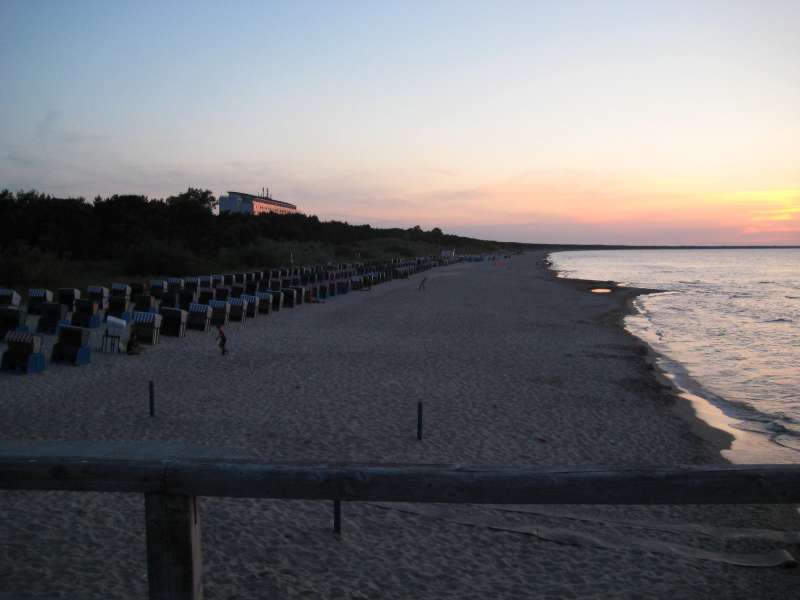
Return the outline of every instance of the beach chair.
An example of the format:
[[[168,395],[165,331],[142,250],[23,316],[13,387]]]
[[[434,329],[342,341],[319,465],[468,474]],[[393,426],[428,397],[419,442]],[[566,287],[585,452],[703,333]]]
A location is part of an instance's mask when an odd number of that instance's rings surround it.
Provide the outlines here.
[[[0,363],[0,369],[13,371],[27,374],[41,372],[45,367],[45,360],[42,350],[42,337],[25,331],[15,330],[5,333],[5,339],[7,349],[3,354]]]
[[[180,308],[180,296],[178,292],[173,292],[167,291],[162,294],[159,303],[159,310],[166,308]]]
[[[53,298],[53,292],[46,289],[28,289],[28,295],[27,312],[31,315],[41,315],[41,308],[43,303],[48,302],[52,302]]]
[[[272,297],[272,311],[278,311],[282,309],[284,305],[284,295],[282,291],[278,290],[279,291],[273,291],[269,292]]]
[[[199,289],[213,289],[216,283],[213,276],[202,276],[198,278],[199,284]]]
[[[99,313],[99,307],[96,301],[89,299],[79,299],[75,301],[75,309],[72,314],[70,325],[92,329],[99,327],[101,323],[101,316]]]
[[[168,288],[168,282],[165,280],[159,280],[151,280],[149,284],[149,289],[150,295],[157,299],[161,299],[163,295],[167,292]]]
[[[167,279],[167,291],[171,293],[177,293],[181,291],[184,287],[184,280],[181,278],[171,277]]]
[[[256,295],[246,294],[241,296],[241,299],[247,302],[247,306],[246,313],[248,318],[254,318],[258,316],[259,312],[260,300]]]
[[[188,289],[184,289],[178,292],[179,302],[179,308],[188,311],[190,304],[197,302],[197,294],[195,291]]]
[[[259,314],[264,314],[268,315],[272,312],[273,308],[273,294],[269,292],[256,292],[255,297],[258,302],[257,306],[257,310]]]
[[[72,312],[74,309],[75,300],[80,299],[81,295],[80,290],[72,288],[61,288],[57,290],[56,297],[58,302],[67,307],[67,312]]]
[[[230,321],[243,322],[247,319],[247,314],[248,304],[246,300],[240,297],[238,298],[231,298],[228,302],[230,306],[229,317]]]
[[[107,353],[120,353],[125,352],[128,339],[129,339],[130,329],[128,321],[123,319],[117,318],[112,316],[108,316],[106,322],[106,331],[103,336],[101,344],[101,351]]]
[[[237,273],[235,274],[234,275],[234,280],[232,284],[230,285],[236,284],[243,285],[245,284],[247,279],[247,275],[244,273]]]
[[[110,291],[108,287],[93,285],[87,286],[87,298],[96,302],[97,302],[99,310],[106,310],[108,306],[108,302],[110,295]]]
[[[239,298],[246,293],[245,285],[240,284],[235,284],[231,287],[230,298]]]
[[[297,293],[295,289],[291,288],[284,288],[279,291],[283,296],[283,300],[282,307],[287,308],[292,308],[296,306],[296,299]]]
[[[226,284],[227,285],[217,287],[215,291],[216,293],[215,299],[218,300],[225,301],[232,297],[231,296],[232,288]]]
[[[4,288],[0,288],[0,306],[7,307],[13,307],[18,308],[21,303],[21,297],[19,293],[12,289]]]
[[[350,290],[351,283],[350,276],[343,272],[338,274],[337,278],[336,287],[336,294],[340,295],[343,294],[347,294]]]
[[[224,274],[223,277],[223,285],[228,286],[232,286],[235,282],[235,275],[233,274]]]
[[[156,312],[156,299],[149,294],[134,294],[133,299],[134,311],[143,312]]]
[[[191,303],[188,308],[188,318],[187,325],[189,329],[204,331],[208,331],[210,324],[212,310],[209,305],[200,303]]]
[[[166,308],[162,306],[160,313],[162,317],[161,333],[165,335],[181,338],[185,336],[188,316],[187,311],[176,308]]]
[[[335,297],[337,292],[336,277],[337,276],[335,272],[328,272],[327,277],[327,293],[328,297]]]
[[[184,290],[195,292],[200,288],[200,277],[187,277],[184,281]]]
[[[0,307],[0,339],[2,339],[6,334],[8,332],[25,326],[25,314],[19,307],[9,306]]]
[[[248,281],[245,285],[245,293],[249,295],[254,295],[259,289],[261,281],[259,280],[254,280],[252,281]]]
[[[289,279],[287,284],[287,280],[284,280],[284,288],[293,289],[296,291],[294,302],[294,306],[298,306],[304,303],[305,296],[305,288],[300,285],[300,280],[299,276],[294,276]]]
[[[223,300],[212,300],[208,303],[211,308],[211,325],[216,326],[228,324],[230,313],[230,302]]]
[[[211,276],[211,281],[212,287],[216,287],[224,284],[225,280],[225,279],[224,275],[220,274],[215,274]]]
[[[41,304],[41,315],[37,324],[36,333],[55,334],[60,324],[66,325],[70,323],[67,320],[67,307],[61,303],[55,302],[46,302]]]
[[[130,288],[132,298],[136,296],[145,294],[145,289],[144,284],[136,282],[128,284]]]
[[[216,299],[216,289],[210,288],[201,288],[198,293],[198,297],[197,302],[201,304],[208,304],[212,300]]]
[[[113,283],[110,290],[110,298],[123,298],[128,301],[130,300],[132,291],[130,286],[126,284],[122,283]]]
[[[78,366],[90,364],[91,352],[89,344],[90,336],[90,330],[84,328],[68,325],[59,325],[57,332],[58,338],[56,343],[53,347],[51,357],[51,362],[66,362]]]
[[[109,299],[108,307],[106,311],[106,317],[110,316],[122,319],[129,320],[132,309],[132,305],[128,297],[121,295],[112,295]]]
[[[162,322],[162,315],[152,312],[134,311],[132,318],[132,328],[135,330],[140,341],[153,345],[158,344],[160,340],[160,330]]]

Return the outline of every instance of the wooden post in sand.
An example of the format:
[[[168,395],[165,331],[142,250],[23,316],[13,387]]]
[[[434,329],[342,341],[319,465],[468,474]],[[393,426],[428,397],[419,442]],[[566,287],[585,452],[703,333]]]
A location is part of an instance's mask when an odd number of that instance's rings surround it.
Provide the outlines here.
[[[422,440],[423,422],[423,405],[421,401],[417,405],[417,438],[420,442]]]
[[[334,505],[334,517],[333,532],[336,534],[341,534],[341,500],[334,500],[333,507]]]
[[[154,385],[154,381],[150,380],[149,383],[149,411],[150,417],[153,417],[155,413],[155,400]]]
[[[199,520],[197,510],[196,497],[185,495],[170,495],[159,493],[146,493],[145,498],[146,536],[149,594],[149,600],[203,600]]]

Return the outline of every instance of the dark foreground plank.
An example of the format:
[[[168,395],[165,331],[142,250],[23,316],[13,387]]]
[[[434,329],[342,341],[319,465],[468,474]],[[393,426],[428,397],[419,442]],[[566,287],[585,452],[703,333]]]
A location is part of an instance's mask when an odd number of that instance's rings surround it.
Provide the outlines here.
[[[0,489],[159,493],[173,495],[326,500],[517,504],[717,504],[800,503],[800,465],[721,465],[670,467],[556,467],[285,463],[271,464],[239,459],[214,459],[138,460],[52,456],[0,456]]]

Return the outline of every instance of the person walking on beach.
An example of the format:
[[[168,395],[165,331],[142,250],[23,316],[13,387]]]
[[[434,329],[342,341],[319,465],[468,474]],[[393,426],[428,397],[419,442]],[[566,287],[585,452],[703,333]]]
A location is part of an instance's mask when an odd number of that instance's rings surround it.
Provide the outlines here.
[[[421,282],[418,288],[418,291],[424,291],[427,278],[425,276]]]
[[[217,338],[219,342],[219,348],[220,346],[222,356],[225,356],[226,352],[227,337],[221,325],[218,325],[218,336]]]

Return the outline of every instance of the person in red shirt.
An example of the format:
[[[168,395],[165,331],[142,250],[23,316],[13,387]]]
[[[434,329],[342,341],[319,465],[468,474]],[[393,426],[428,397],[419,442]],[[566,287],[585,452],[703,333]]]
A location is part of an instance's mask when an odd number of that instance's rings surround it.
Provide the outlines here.
[[[219,345],[223,357],[226,353],[227,349],[226,348],[227,341],[227,337],[221,325],[217,327],[218,329],[218,335]]]

